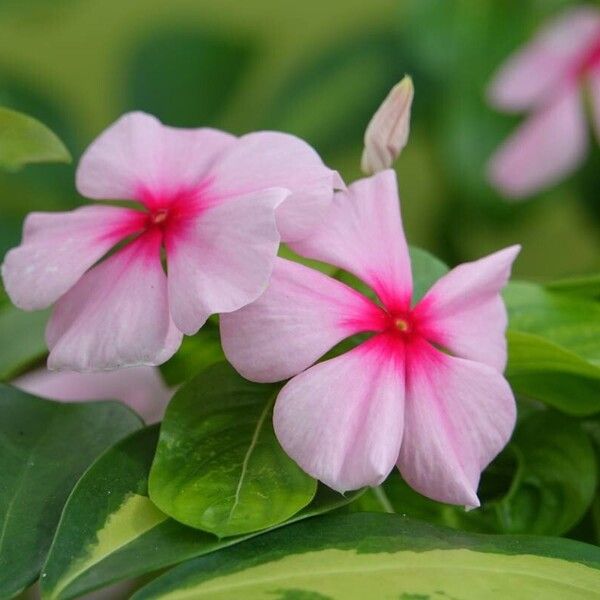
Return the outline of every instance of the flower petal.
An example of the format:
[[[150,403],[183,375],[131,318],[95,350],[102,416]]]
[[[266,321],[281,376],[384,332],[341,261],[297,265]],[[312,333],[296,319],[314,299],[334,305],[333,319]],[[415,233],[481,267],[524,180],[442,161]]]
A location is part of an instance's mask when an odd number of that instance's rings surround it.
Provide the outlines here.
[[[572,77],[580,62],[584,60],[587,49],[596,42],[600,33],[600,11],[590,7],[579,7],[563,13],[553,20],[536,35],[531,42],[511,56],[495,76],[489,89],[489,98],[493,105],[506,110],[521,110],[545,103],[552,95],[555,89]]]
[[[274,411],[274,428],[279,441],[286,452],[309,474],[339,492],[380,484],[391,471],[398,456],[403,432],[404,374],[403,356],[398,351],[392,352],[377,336],[345,354],[318,364],[297,376],[285,385],[277,399]]]
[[[211,191],[217,196],[228,196],[244,194],[272,187],[284,187],[292,193],[277,210],[277,221],[282,240],[289,241],[304,237],[321,221],[327,208],[332,200],[334,187],[343,186],[338,174],[325,166],[317,153],[303,140],[288,134],[267,131],[252,133],[241,137],[223,156],[211,171],[212,186]]]
[[[529,118],[503,145],[492,158],[489,165],[489,177],[493,185],[508,197],[518,198],[530,195],[559,181],[575,169],[582,160],[587,149],[587,129],[577,87],[563,91],[552,103]]]
[[[15,305],[26,310],[38,310],[51,305],[74,285],[84,273],[122,239],[143,227],[144,215],[140,212],[128,209],[108,207],[83,207],[69,212],[47,213],[32,213],[26,218],[22,244],[8,252],[2,266],[2,275],[6,290]]]
[[[86,401],[110,399],[119,400],[130,407],[143,417],[146,423],[159,422],[173,393],[165,384],[158,369],[153,367],[142,366],[110,372],[86,373],[48,371],[42,368],[26,374],[13,381],[14,386],[27,392],[41,397],[69,402],[74,401]]]
[[[220,316],[221,338],[224,351],[228,359],[243,376],[253,381],[270,382],[286,379],[306,369],[337,343],[358,332],[377,329],[379,321],[383,320],[382,311],[376,305],[351,288],[319,272],[299,264],[278,258],[275,263],[270,285],[265,293],[255,302],[238,311]]]
[[[430,341],[445,347],[453,353],[466,358],[487,364],[501,372],[505,369],[507,353],[505,334],[508,320],[505,305],[499,293],[509,279],[512,264],[520,250],[520,246],[512,246],[476,261],[460,265],[438,280],[415,308],[414,315],[420,324],[421,332]]]
[[[405,420],[404,436],[397,465],[407,483],[420,493],[437,501],[474,507],[480,505],[476,494],[481,472],[502,449],[508,441],[515,424],[516,412],[514,397],[509,385],[499,372],[484,364],[449,356],[440,352],[425,342],[414,342],[407,349]]]
[[[88,148],[82,157],[76,173],[77,188],[82,195],[94,199],[127,199],[143,201],[145,193],[153,197],[172,195],[199,186],[206,178],[206,173],[223,151],[235,143],[236,137],[211,128],[187,129],[175,128],[162,125],[156,117],[140,112],[133,112],[123,116],[102,133]]]
[[[168,281],[170,307],[174,321],[179,329],[187,334],[194,334],[211,314],[232,312],[257,299],[267,287],[279,245],[279,236],[275,221],[275,209],[288,194],[287,189],[273,188],[229,200],[207,209],[191,225],[166,237],[169,276]]]
[[[50,352],[48,363],[49,369],[85,371],[109,370],[129,366],[161,364],[173,355],[181,343],[182,335],[175,327],[169,315],[166,277],[160,261],[160,235],[155,231],[142,236],[85,274],[74,287],[58,301],[47,327],[46,336]]]
[[[324,222],[312,236],[290,245],[298,254],[335,265],[356,275],[371,286],[388,309],[406,310],[410,304],[412,289],[412,279],[409,255],[401,221],[396,176],[393,170],[385,170],[374,176],[360,180],[349,187],[348,191],[337,193]]]

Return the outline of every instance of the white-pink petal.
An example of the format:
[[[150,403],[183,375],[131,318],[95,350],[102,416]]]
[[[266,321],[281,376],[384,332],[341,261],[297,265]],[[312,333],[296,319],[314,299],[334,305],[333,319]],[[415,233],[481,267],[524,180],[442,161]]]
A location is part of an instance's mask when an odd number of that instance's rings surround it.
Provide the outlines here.
[[[512,264],[520,250],[520,246],[512,246],[476,261],[460,265],[438,280],[414,309],[414,318],[421,323],[422,333],[431,341],[448,349],[453,353],[462,357],[487,364],[501,372],[505,369],[507,355],[506,342],[507,313],[500,292],[509,279]]]
[[[383,311],[368,299],[349,287],[319,272],[299,264],[277,258],[268,290],[255,302],[235,312],[220,316],[221,338],[225,354],[234,367],[245,377],[253,381],[272,382],[289,378],[309,367],[319,358],[340,341],[358,332],[378,328],[379,323],[384,321]]]
[[[587,149],[587,127],[578,88],[574,87],[558,90],[551,103],[532,115],[501,147],[492,158],[488,166],[488,175],[492,184],[508,197],[521,198],[537,192],[559,181],[574,170],[582,161]]]
[[[345,354],[318,364],[297,376],[285,385],[277,399],[274,411],[274,428],[279,441],[284,449],[307,473],[340,492],[367,486],[376,486],[386,479],[396,461],[402,439],[404,393],[404,368],[402,354],[388,352],[386,346],[375,338]]]
[[[230,199],[206,210],[179,231],[167,234],[166,245],[168,259],[168,284],[170,309],[174,322],[181,331],[189,335],[197,332],[211,314],[232,312],[257,299],[265,290],[268,284],[279,245],[279,235],[275,220],[275,209],[288,195],[287,189],[273,188]]]
[[[142,227],[144,215],[140,212],[122,208],[106,207],[83,207],[69,212],[47,213],[32,213],[26,218],[22,244],[7,253],[2,266],[2,275],[6,291],[15,305],[26,310],[37,310],[48,307],[71,288],[87,270],[105,255],[116,243]]]
[[[45,398],[69,402],[100,400],[119,400],[134,410],[148,423],[154,423],[161,420],[167,405],[173,393],[165,384],[157,368],[145,366],[108,372],[86,373],[49,371],[43,368],[28,373],[11,382],[15,387],[32,394]]]
[[[282,241],[291,241],[307,235],[321,220],[325,211],[332,199],[334,187],[343,185],[337,173],[325,166],[317,153],[303,140],[288,134],[267,131],[248,134],[240,138],[221,158],[210,172],[210,177],[213,182],[211,190],[218,197],[228,197],[255,192],[264,188],[279,187],[287,189],[292,193],[278,209],[278,223]]]
[[[385,170],[372,177],[359,180],[350,186],[347,192],[340,192],[336,194],[323,224],[309,237],[290,246],[300,255],[333,264],[356,275],[373,288],[389,310],[405,310],[409,307],[412,291],[412,275],[407,245],[402,226],[395,171]]]
[[[149,197],[163,200],[180,192],[187,192],[204,183],[207,173],[221,154],[235,143],[236,138],[230,134],[210,128],[184,129],[165,126],[153,116],[140,112],[127,113],[105,130],[88,148],[81,158],[76,175],[77,190],[85,197],[96,199],[120,199],[145,200]]]
[[[584,59],[586,51],[600,38],[600,11],[591,7],[579,7],[562,13],[542,29],[531,42],[511,56],[494,77],[488,93],[491,102],[499,108],[507,110],[521,110],[541,105],[551,98],[566,81],[573,78],[579,62]]]
[[[182,335],[175,327],[169,313],[166,275],[163,270],[160,258],[160,237],[156,231],[144,235],[86,273],[73,288],[58,301],[47,327],[46,338],[50,351],[48,367],[54,370],[95,371],[142,365],[155,365],[163,363],[175,353],[181,343]]]
[[[481,472],[508,442],[515,424],[516,414],[515,401],[509,385],[498,371],[487,365],[446,355],[424,342],[415,342],[407,351],[405,418],[404,435],[398,461],[398,466],[404,479],[417,491],[437,501],[473,507],[479,506],[477,491]]]

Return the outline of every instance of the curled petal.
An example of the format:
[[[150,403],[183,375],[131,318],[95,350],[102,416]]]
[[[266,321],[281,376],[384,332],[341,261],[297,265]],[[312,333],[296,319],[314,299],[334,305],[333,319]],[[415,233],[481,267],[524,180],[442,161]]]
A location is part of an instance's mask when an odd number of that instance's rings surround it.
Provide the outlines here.
[[[587,128],[577,88],[565,90],[547,106],[532,116],[509,138],[492,158],[489,165],[489,177],[493,185],[509,198],[518,198],[528,196],[557,182],[575,169],[582,160],[587,148]]]
[[[230,196],[255,192],[264,188],[279,187],[287,189],[292,193],[278,209],[277,222],[283,242],[303,238],[322,220],[324,212],[332,200],[334,187],[343,186],[338,174],[325,166],[317,153],[305,142],[292,135],[275,132],[258,132],[243,136],[226,152],[211,171],[210,176],[213,183],[211,190],[218,196]]]
[[[153,367],[142,366],[116,371],[95,373],[59,372],[40,369],[26,374],[11,382],[15,387],[44,398],[66,401],[119,400],[133,409],[148,423],[160,422],[173,392],[165,384],[160,375],[159,370]]]
[[[509,385],[498,371],[484,364],[445,355],[424,342],[414,342],[407,351],[405,422],[404,436],[397,465],[409,485],[422,494],[440,502],[477,507],[479,503],[476,492],[482,471],[507,443],[514,427],[516,415],[515,401]]]
[[[147,204],[193,189],[205,182],[207,172],[222,152],[235,143],[236,137],[211,128],[185,129],[164,126],[153,116],[140,112],[133,112],[123,116],[102,133],[88,148],[82,157],[76,173],[76,185],[81,195],[95,199],[127,199],[143,201]]]
[[[6,290],[15,305],[26,310],[36,310],[48,307],[71,288],[89,268],[101,258],[117,243],[143,226],[144,214],[128,209],[108,207],[84,207],[69,212],[49,213],[32,213],[26,218],[22,244],[8,252],[2,266],[2,276]]]
[[[347,192],[337,193],[325,220],[312,236],[290,245],[299,255],[330,263],[355,274],[374,289],[388,309],[406,310],[409,306],[412,292],[412,279],[409,255],[401,220],[396,177],[394,171],[388,170],[369,178],[362,179],[350,186]]]
[[[520,246],[513,246],[476,261],[460,265],[438,280],[415,308],[414,316],[420,323],[421,331],[429,340],[447,348],[456,355],[487,364],[501,372],[505,369],[507,353],[505,333],[507,325],[507,313],[500,292],[508,280],[513,262],[520,250]]]
[[[399,351],[390,353],[378,336],[345,354],[318,364],[297,376],[285,385],[277,399],[274,411],[274,428],[279,441],[287,453],[308,473],[339,492],[380,484],[391,471],[397,458],[402,438],[403,424],[403,401],[404,372],[403,357]]]
[[[268,290],[255,302],[238,311],[220,316],[221,336],[224,351],[228,359],[243,376],[253,381],[270,382],[286,379],[306,369],[337,343],[350,336],[361,331],[377,329],[384,318],[381,309],[357,292],[343,284],[317,271],[293,262],[277,258]]]
[[[74,287],[58,301],[47,327],[46,338],[50,351],[48,367],[54,370],[94,371],[115,369],[129,366],[161,364],[173,355],[181,343],[182,335],[173,324],[169,312],[166,277],[160,261],[160,237],[156,231],[142,236],[85,274]]]
[[[275,220],[275,209],[288,194],[287,190],[273,188],[231,199],[208,209],[186,227],[167,236],[166,242],[169,275],[168,279],[169,299],[174,322],[181,331],[190,335],[196,332],[211,314],[232,312],[257,299],[267,287],[279,245],[279,235]]]
[[[369,123],[365,133],[364,142],[365,146],[362,157],[361,165],[362,171],[368,175],[390,168],[405,146],[408,140],[410,129],[410,117],[414,91],[413,83],[411,77],[405,76],[390,92]]]
[[[504,110],[521,110],[537,106],[546,102],[563,81],[574,76],[579,63],[584,60],[587,49],[596,42],[600,34],[600,11],[590,7],[580,7],[567,11],[560,15],[540,31],[530,43],[510,57],[493,79],[488,93],[491,103]]]

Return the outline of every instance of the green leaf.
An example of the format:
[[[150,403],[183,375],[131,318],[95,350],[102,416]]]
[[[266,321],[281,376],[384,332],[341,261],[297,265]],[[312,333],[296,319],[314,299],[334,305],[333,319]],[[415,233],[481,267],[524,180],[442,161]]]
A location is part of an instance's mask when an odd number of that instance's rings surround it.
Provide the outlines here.
[[[544,285],[548,290],[562,293],[566,293],[587,298],[600,300],[600,274],[562,279]]]
[[[158,426],[153,426],[137,432],[114,446],[99,458],[78,482],[65,507],[41,578],[41,589],[44,600],[66,600],[79,597],[96,589],[153,572],[234,544],[259,534],[255,533],[242,536],[219,539],[213,535],[187,527],[169,518],[155,507],[148,497],[147,480],[158,437]],[[344,506],[353,500],[360,492],[343,496],[321,485],[312,503],[294,516],[290,522],[314,516]]]
[[[482,506],[478,509],[467,512],[462,508],[436,502],[422,496],[410,488],[397,473],[392,473],[377,493],[379,497],[372,495],[370,504],[365,505],[365,495],[359,499],[357,509],[388,512],[388,506],[395,512],[453,528],[479,532],[560,535],[568,531],[582,519],[592,502],[596,488],[598,464],[590,441],[578,421],[552,411],[537,411],[520,421],[509,447],[484,471],[479,490]],[[383,494],[384,502],[378,501]]]
[[[233,98],[254,54],[254,46],[237,36],[192,28],[167,26],[153,31],[136,49],[131,62],[127,79],[130,85],[128,107],[132,110],[145,110],[171,125],[186,127],[214,124],[226,108],[227,102]]]
[[[0,306],[0,379],[5,381],[11,379],[43,357],[47,351],[44,335],[47,320],[49,315],[48,311],[28,312],[21,311],[9,304]]]
[[[507,336],[508,340],[508,362],[506,375],[514,390],[521,395],[542,400],[547,404],[569,414],[577,416],[586,416],[600,411],[600,367],[592,364],[576,354],[557,345],[540,336],[516,331],[509,331]]]
[[[280,386],[251,383],[243,379],[229,364],[221,363],[209,367],[179,391],[169,405],[163,423],[157,451],[150,475],[149,489],[151,498],[159,508],[181,523],[223,536],[242,534],[266,528],[287,520],[310,502],[316,492],[316,482],[302,471],[281,449],[272,428],[272,408]]]
[[[169,600],[209,598],[213,600],[237,598],[322,598],[341,600],[352,598],[460,598],[466,600],[521,598],[543,598],[547,600],[565,600],[594,597],[600,585],[600,548],[564,539],[469,534],[436,527],[395,515],[361,514],[327,516],[287,527],[229,549],[185,563],[156,579],[132,597],[136,600],[162,599]]]
[[[600,303],[550,291],[536,284],[521,282],[512,282],[505,288],[504,295],[509,314],[511,330],[539,335],[593,363],[600,363]]]
[[[73,486],[84,471],[102,451],[141,425],[140,419],[129,409],[116,402],[74,403],[63,404],[36,398],[8,386],[0,385],[0,471],[3,475],[0,490],[0,598],[10,597],[18,593],[35,580],[44,561],[64,504]]]
[[[538,285],[514,281],[505,288],[504,295],[509,315],[509,357],[507,375],[515,391],[521,395],[540,400],[565,412],[576,415],[585,415],[600,411],[600,303],[589,299],[547,290]]]
[[[71,159],[69,152],[61,141],[53,132],[40,122],[26,115],[7,108],[0,107],[0,167],[11,170],[17,169],[27,164],[46,162],[64,162],[69,163]]]
[[[447,265],[430,253],[418,247],[411,246],[409,249],[413,278],[413,303],[418,302],[435,282],[449,271]]]

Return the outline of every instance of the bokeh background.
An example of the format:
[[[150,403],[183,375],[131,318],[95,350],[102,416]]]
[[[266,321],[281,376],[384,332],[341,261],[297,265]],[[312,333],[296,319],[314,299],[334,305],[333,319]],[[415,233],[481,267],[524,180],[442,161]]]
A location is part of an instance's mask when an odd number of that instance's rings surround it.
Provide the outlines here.
[[[39,165],[14,173],[0,173],[0,256],[19,241],[23,216],[31,210],[65,210],[86,202],[74,190],[74,167],[81,152],[100,131],[125,111],[139,109],[151,112],[168,124],[192,127],[210,125],[240,134],[256,129],[278,129],[305,137],[348,182],[358,177],[364,127],[390,87],[406,73],[413,75],[416,91],[411,139],[397,164],[408,241],[428,249],[453,265],[517,241],[525,246],[515,270],[518,276],[542,280],[591,272],[600,268],[600,154],[596,141],[583,169],[559,186],[522,204],[507,203],[485,182],[484,165],[492,152],[521,118],[499,114],[485,104],[485,87],[495,69],[548,17],[574,2],[553,0],[137,0],[0,0],[0,104],[31,114],[50,126],[66,143],[75,158],[74,165]]]

